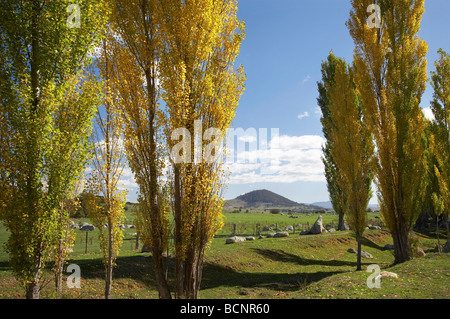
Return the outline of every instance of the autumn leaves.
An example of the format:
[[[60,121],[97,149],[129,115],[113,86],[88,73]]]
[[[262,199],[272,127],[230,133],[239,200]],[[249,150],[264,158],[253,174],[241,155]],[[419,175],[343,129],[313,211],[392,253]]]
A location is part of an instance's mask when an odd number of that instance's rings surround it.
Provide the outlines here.
[[[8,244],[12,267],[26,288],[28,298],[39,298],[43,271],[49,261],[57,260],[58,268],[62,268],[67,237],[68,205],[63,205],[73,194],[72,189],[79,183],[81,174],[93,157],[93,170],[85,188],[91,195],[86,202],[90,218],[99,226],[102,246],[105,255],[106,299],[111,295],[112,269],[121,245],[122,237],[118,226],[123,218],[124,194],[118,183],[123,166],[127,161],[139,186],[139,232],[146,245],[152,248],[158,289],[161,298],[197,297],[200,285],[204,251],[223,222],[221,210],[225,171],[219,158],[223,148],[210,148],[220,142],[230,124],[243,91],[245,78],[242,67],[235,69],[234,62],[245,34],[243,22],[237,19],[237,1],[194,0],[84,1],[70,7],[71,1],[0,1],[0,122],[1,126],[0,185],[1,218],[11,234]],[[188,155],[187,148],[195,145],[202,155],[208,152],[214,155],[209,161],[171,161],[170,152],[180,140],[178,135],[172,138],[172,132],[181,127],[193,137],[199,128],[207,137],[199,141],[190,140],[177,154],[184,158]],[[176,262],[176,282],[174,291],[168,286],[167,269],[167,250],[174,254]],[[93,65],[91,59],[94,48],[98,52]],[[169,248],[169,236],[174,236],[174,246]],[[94,129],[94,144],[88,141]]]
[[[244,35],[243,23],[236,18],[237,2],[204,0],[194,1],[160,1],[152,0],[136,2],[118,0],[114,2],[106,41],[108,49],[103,51],[101,59],[108,58],[110,67],[107,73],[105,67],[101,68],[102,76],[108,79],[107,86],[119,95],[115,105],[121,117],[125,152],[139,188],[139,230],[146,246],[151,247],[158,290],[161,298],[196,298],[200,287],[203,259],[203,255],[214,235],[223,224],[221,192],[224,186],[225,173],[222,161],[222,137],[232,121],[243,88],[244,76],[242,68],[234,70],[234,62]],[[173,292],[168,283],[166,251],[173,251],[175,259],[175,287]],[[173,247],[169,245],[169,236],[174,236]],[[204,155],[199,160],[198,154]]]
[[[437,177],[441,182],[449,167],[448,154],[448,95],[441,94],[444,90],[437,82],[448,82],[448,69],[440,69],[433,77],[433,88],[439,87],[432,105],[437,105],[436,112],[441,114],[435,123],[427,123],[419,104],[427,82],[427,65],[426,54],[428,49],[425,41],[417,36],[424,11],[424,0],[377,1],[375,6],[371,0],[353,0],[350,15],[347,26],[354,41],[354,60],[351,66],[330,54],[327,63],[323,63],[323,83],[319,85],[319,100],[324,116],[322,122],[327,143],[324,149],[324,160],[330,196],[337,211],[345,211],[358,238],[365,225],[365,210],[370,192],[370,175],[374,175],[378,191],[378,199],[383,220],[393,235],[395,263],[404,262],[411,258],[409,233],[428,196],[426,189],[430,184],[429,173],[430,149],[427,141],[440,140],[440,151],[435,155],[438,160],[443,153],[444,161],[438,161],[434,168]],[[436,209],[442,206],[448,196],[447,183],[441,183],[435,194]],[[448,65],[448,55],[441,51],[441,58],[436,65]],[[430,135],[425,129],[430,124],[435,133]]]

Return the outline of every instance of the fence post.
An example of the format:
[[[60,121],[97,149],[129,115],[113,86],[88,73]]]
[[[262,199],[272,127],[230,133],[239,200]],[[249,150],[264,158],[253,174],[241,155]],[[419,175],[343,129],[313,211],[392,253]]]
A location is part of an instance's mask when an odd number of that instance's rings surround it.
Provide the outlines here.
[[[137,232],[135,246],[135,250],[139,250],[139,246],[140,238],[139,232]]]
[[[236,236],[236,225],[234,222],[233,227],[233,232],[232,236]]]
[[[86,231],[86,235],[85,250],[86,255],[87,254],[88,240],[88,231]]]

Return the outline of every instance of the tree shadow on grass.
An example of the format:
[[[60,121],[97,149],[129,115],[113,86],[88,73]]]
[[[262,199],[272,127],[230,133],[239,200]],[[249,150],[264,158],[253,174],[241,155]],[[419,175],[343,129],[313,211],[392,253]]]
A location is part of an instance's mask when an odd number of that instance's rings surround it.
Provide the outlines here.
[[[242,272],[231,269],[219,264],[207,263],[204,268],[201,289],[209,289],[219,287],[261,288],[277,291],[295,291],[301,289],[303,289],[310,284],[321,280],[325,278],[341,272],[343,271],[327,271],[329,272],[320,271],[312,273],[303,272],[291,273],[248,272]]]
[[[277,291],[294,291],[302,289],[313,283],[335,274],[348,272],[348,270],[338,269],[326,271],[286,273],[258,272],[239,271],[225,265],[212,262],[205,262],[202,274],[201,290],[222,287],[261,288]],[[156,290],[156,284],[152,254],[144,253],[139,255],[129,256],[119,256],[116,261],[117,265],[114,270],[113,281],[117,279],[129,279],[139,282],[150,289]],[[293,263],[300,266],[312,265],[341,267],[346,266],[355,266],[354,262],[334,260],[326,261],[303,258],[280,250],[262,249],[254,249],[262,258],[285,263]],[[104,267],[102,258],[91,258],[78,255],[76,259],[68,259],[66,264],[77,264],[81,270],[81,278],[86,279],[104,279]],[[168,277],[170,287],[174,287],[174,258],[164,258],[168,266]],[[7,261],[0,263],[0,271],[11,269]]]
[[[313,265],[336,267],[349,266],[356,267],[356,257],[354,262],[352,261],[345,261],[333,259],[333,260],[310,259],[299,256],[294,254],[288,253],[282,250],[264,249],[252,249],[256,252],[264,257],[275,261],[279,261],[292,263],[304,266]],[[362,262],[362,265],[367,264],[368,266],[372,262]]]
[[[313,282],[317,282],[329,276],[346,271],[319,271],[311,273],[303,272],[289,273],[252,272],[238,271],[232,268],[217,263],[209,262],[205,262],[202,274],[201,290],[219,287],[265,288],[273,290],[294,291],[305,287]],[[128,278],[140,282],[151,289],[156,289],[156,284],[152,258],[150,253],[141,255],[120,257],[116,260],[117,266],[114,270],[113,279]],[[80,266],[82,278],[89,279],[97,278],[104,279],[104,270],[101,257],[98,259],[84,259],[70,260],[69,263],[74,263]],[[291,262],[294,257],[289,254],[283,254],[275,255],[261,249],[259,253],[266,258],[273,258],[280,262]],[[168,278],[170,287],[174,287],[174,258],[164,258],[168,265]],[[332,261],[327,265],[342,265],[340,262]],[[346,265],[354,265],[354,263],[348,262],[342,262]]]
[[[140,282],[146,286],[155,287],[155,280],[153,262],[153,258],[148,254],[140,254],[142,255],[128,256],[119,256],[116,260],[116,266],[113,271],[113,279],[131,279]],[[81,277],[87,279],[105,279],[105,269],[102,258],[90,259],[79,259],[79,257],[75,260],[68,260],[68,264],[77,264],[81,270]]]
[[[361,244],[364,246],[370,247],[375,249],[383,251],[386,250],[384,247],[379,245],[368,238],[364,237],[361,240]],[[356,242],[355,243],[356,245]]]
[[[0,271],[7,271],[12,270],[10,266],[9,261],[0,261]]]

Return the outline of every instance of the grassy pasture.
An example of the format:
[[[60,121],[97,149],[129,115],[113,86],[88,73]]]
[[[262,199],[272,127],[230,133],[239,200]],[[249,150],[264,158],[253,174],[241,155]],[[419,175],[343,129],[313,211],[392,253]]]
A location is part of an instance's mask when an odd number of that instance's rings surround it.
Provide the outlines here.
[[[356,271],[356,255],[348,252],[347,248],[356,248],[356,242],[350,230],[316,235],[300,235],[296,232],[285,238],[268,238],[229,245],[225,244],[225,238],[230,235],[227,225],[238,224],[252,225],[256,223],[263,225],[277,224],[279,228],[294,223],[314,223],[318,215],[301,214],[295,219],[281,214],[227,213],[225,226],[212,242],[206,256],[200,298],[340,298],[450,298],[450,255],[431,252],[436,244],[434,233],[417,234],[419,245],[427,252],[425,257],[417,258],[399,265],[391,266],[394,259],[392,251],[384,249],[385,244],[392,244],[392,236],[384,230],[367,230],[362,244],[362,249],[372,254],[373,258],[363,260],[363,271]],[[134,250],[136,229],[126,229],[124,241],[114,274],[112,298],[157,298],[151,254]],[[104,270],[96,231],[89,233],[88,246],[88,254],[85,253],[85,233],[77,230],[77,237],[73,253],[69,257],[68,264],[75,263],[81,267],[81,289],[69,289],[64,285],[62,298],[103,298],[104,282]],[[24,290],[15,279],[8,263],[8,256],[0,245],[0,298],[24,298]],[[370,274],[365,270],[369,264],[378,264],[381,269],[397,273],[399,279],[383,278],[379,289],[369,289],[365,283]],[[46,271],[47,284],[42,293],[42,298],[60,298],[54,293],[53,280],[50,271]],[[174,262],[170,255],[165,259],[168,266],[168,278],[172,284]],[[324,224],[337,221],[337,216],[330,214],[323,214]],[[0,231],[0,244],[6,242],[8,234],[2,225]],[[242,234],[252,234],[252,227],[242,230]],[[371,213],[369,220],[374,219],[376,213]],[[133,218],[130,214],[128,221],[132,222]]]

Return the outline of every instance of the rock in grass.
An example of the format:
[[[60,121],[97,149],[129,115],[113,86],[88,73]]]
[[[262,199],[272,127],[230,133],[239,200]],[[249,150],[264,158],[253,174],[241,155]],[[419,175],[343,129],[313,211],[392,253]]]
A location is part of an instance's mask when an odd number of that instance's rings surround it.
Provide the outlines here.
[[[276,233],[273,237],[288,237],[289,235],[290,234],[286,231],[284,231]]]
[[[426,255],[423,249],[419,247],[417,247],[415,254],[416,257],[425,257]]]
[[[398,278],[398,275],[395,273],[386,271],[382,271],[375,279],[384,278]]]
[[[234,243],[241,242],[245,241],[246,239],[245,237],[237,236],[232,236],[234,237],[230,237],[226,239],[226,244],[230,244]]]
[[[311,228],[310,231],[311,234],[319,234],[326,231],[327,230],[323,227],[322,218],[322,217],[321,214]]]
[[[446,240],[448,241],[444,244],[444,248],[443,246],[442,252],[446,253],[450,252],[450,240]]]
[[[361,253],[361,257],[366,258],[373,258],[373,256],[369,253],[365,251],[362,250]],[[354,248],[349,248],[346,252],[353,253],[357,254],[357,250]]]
[[[365,251],[361,251],[361,257],[366,258],[373,258],[373,256],[369,253]]]

